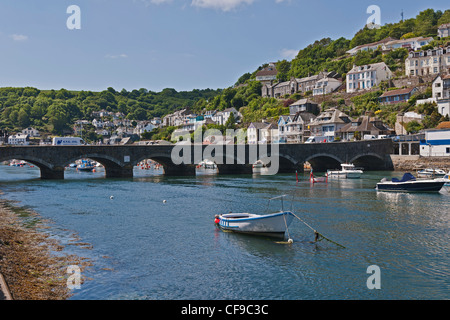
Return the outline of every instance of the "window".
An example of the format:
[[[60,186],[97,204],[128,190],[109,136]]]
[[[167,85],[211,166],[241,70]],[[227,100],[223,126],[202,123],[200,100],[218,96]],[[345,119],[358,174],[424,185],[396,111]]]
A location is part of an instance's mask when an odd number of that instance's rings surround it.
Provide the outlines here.
[[[447,146],[446,151],[447,154],[450,153],[450,147],[448,147]]]
[[[436,67],[434,67],[434,73],[438,73],[438,68]]]

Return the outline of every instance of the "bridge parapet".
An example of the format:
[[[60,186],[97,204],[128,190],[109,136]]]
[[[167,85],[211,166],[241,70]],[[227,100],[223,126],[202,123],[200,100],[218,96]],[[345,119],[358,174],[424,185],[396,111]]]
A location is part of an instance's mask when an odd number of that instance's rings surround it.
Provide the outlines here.
[[[248,174],[252,172],[251,165],[258,160],[277,167],[275,173],[290,173],[303,171],[303,164],[307,161],[312,165],[315,171],[324,171],[328,169],[339,167],[339,163],[352,162],[369,170],[392,170],[393,166],[390,157],[393,148],[391,139],[365,141],[310,144],[252,145],[187,145],[182,147],[175,145],[146,146],[134,145],[108,146],[0,146],[0,161],[19,159],[29,162],[40,168],[42,179],[64,179],[64,168],[78,159],[90,158],[104,165],[106,178],[119,177],[133,177],[133,168],[136,164],[145,159],[151,159],[163,164],[165,175],[195,175],[195,165],[205,159],[212,159],[217,163],[219,174]]]

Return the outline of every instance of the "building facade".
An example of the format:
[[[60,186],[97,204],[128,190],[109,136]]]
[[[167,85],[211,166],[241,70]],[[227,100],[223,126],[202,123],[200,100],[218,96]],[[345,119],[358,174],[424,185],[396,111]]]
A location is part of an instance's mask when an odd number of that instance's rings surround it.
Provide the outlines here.
[[[366,90],[378,86],[381,82],[392,78],[392,72],[384,62],[379,63],[360,66],[355,66],[348,72],[347,76],[347,80],[346,87],[347,93],[352,93],[361,90]]]
[[[428,157],[438,156],[439,157],[446,156],[450,157],[450,129],[434,129],[430,130],[425,130],[425,139],[420,142],[420,155]]]
[[[408,57],[405,62],[405,69],[406,75],[413,76],[423,76],[437,74],[450,74],[450,45],[449,47],[426,50],[415,52],[410,52]]]

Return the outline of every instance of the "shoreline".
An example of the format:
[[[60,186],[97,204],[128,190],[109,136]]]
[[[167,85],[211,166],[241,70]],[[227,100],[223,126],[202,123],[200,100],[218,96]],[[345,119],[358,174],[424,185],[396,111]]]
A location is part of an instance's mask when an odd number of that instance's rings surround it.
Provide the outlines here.
[[[0,271],[5,281],[13,300],[68,300],[72,295],[71,291],[67,286],[67,280],[69,276],[66,272],[68,266],[77,265],[83,268],[87,265],[85,259],[74,255],[60,254],[64,247],[55,240],[50,239],[50,235],[44,230],[49,228],[44,220],[37,213],[27,209],[18,207],[11,201],[0,198]]]
[[[392,163],[393,161],[394,171],[409,171],[413,173],[426,168],[443,169],[446,173],[450,171],[450,157],[424,157],[417,155],[409,156],[405,156],[391,155]]]

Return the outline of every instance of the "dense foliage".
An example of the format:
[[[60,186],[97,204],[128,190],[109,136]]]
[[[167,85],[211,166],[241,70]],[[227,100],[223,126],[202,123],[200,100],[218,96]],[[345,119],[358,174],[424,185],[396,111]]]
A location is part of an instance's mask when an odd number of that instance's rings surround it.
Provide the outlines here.
[[[160,117],[179,109],[194,106],[199,100],[206,101],[219,94],[223,90],[214,90],[210,89],[181,92],[168,88],[158,93],[143,89],[128,91],[124,89],[119,92],[110,87],[106,90],[100,92],[82,91],[69,91],[65,89],[44,91],[34,88],[12,88],[0,88],[0,128],[12,131],[31,126],[43,131],[58,134],[70,129],[76,120],[84,119],[89,120],[93,119],[92,112],[103,110],[123,113],[129,120],[148,120],[156,117]]]

